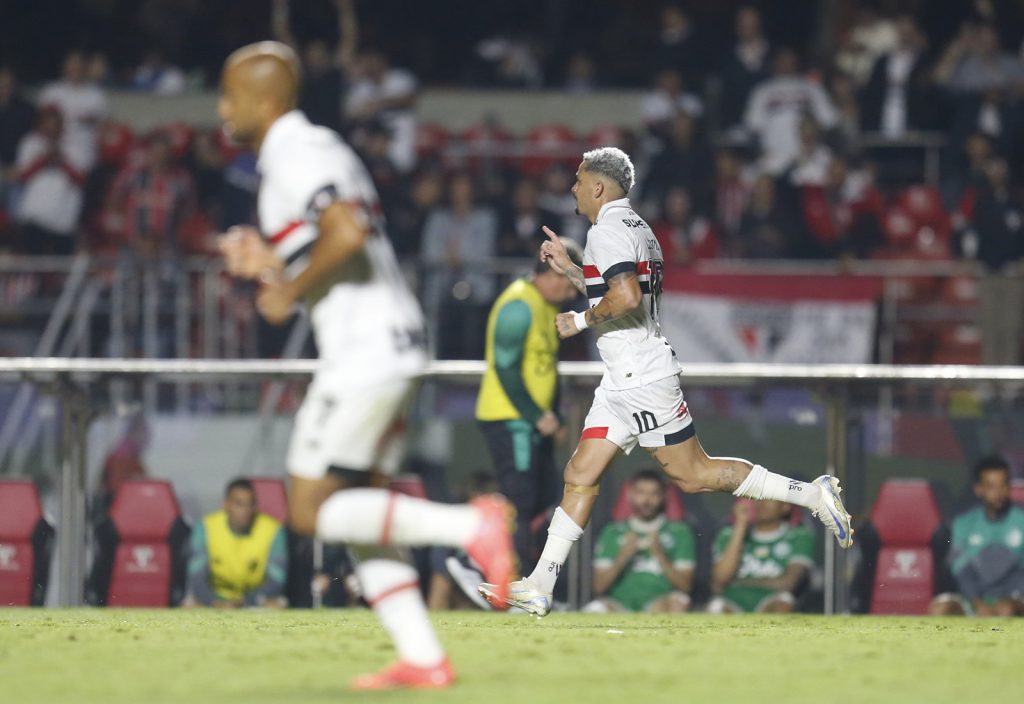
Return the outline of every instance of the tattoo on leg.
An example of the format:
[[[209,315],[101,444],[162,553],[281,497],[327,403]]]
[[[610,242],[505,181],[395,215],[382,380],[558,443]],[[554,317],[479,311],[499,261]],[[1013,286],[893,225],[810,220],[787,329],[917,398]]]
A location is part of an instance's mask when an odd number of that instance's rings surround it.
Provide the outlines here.
[[[722,468],[717,475],[712,481],[712,488],[718,491],[727,491],[732,492],[742,484],[739,468],[731,464]]]

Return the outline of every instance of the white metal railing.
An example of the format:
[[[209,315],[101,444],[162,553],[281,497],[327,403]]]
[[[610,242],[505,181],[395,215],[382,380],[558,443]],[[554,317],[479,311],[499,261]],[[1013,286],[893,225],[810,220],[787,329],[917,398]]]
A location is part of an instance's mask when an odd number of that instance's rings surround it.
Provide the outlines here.
[[[90,395],[84,392],[92,385],[130,379],[169,383],[298,379],[307,378],[322,366],[314,360],[155,360],[38,358],[0,359],[0,379],[34,384],[59,398],[62,415],[60,453],[60,529],[58,538],[60,567],[59,604],[68,606],[81,604],[86,530],[86,438],[88,426],[97,409],[91,407]],[[766,383],[814,387],[825,404],[826,471],[843,479],[847,478],[848,398],[855,389],[896,383],[942,386],[988,382],[1002,386],[1024,385],[1024,367],[832,365],[688,364],[680,376],[685,385],[723,387]],[[849,585],[846,579],[847,552],[836,550],[834,541],[828,540],[825,547],[825,613],[847,610],[849,603]],[[482,361],[434,361],[423,374],[427,378],[475,384],[485,369]],[[604,369],[599,362],[560,363],[559,372],[568,384],[593,383]],[[589,573],[584,569],[585,561],[575,560],[569,572],[570,590],[577,600],[589,591]],[[590,547],[588,532],[579,548],[584,555]]]

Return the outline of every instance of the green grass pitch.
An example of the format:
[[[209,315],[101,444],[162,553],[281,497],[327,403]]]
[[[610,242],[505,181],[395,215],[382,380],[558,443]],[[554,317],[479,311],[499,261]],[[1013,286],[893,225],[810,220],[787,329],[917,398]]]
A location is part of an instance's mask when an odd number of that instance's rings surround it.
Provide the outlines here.
[[[782,616],[599,616],[556,613],[541,621],[525,616],[463,612],[434,614],[434,621],[460,676],[457,686],[444,692],[350,693],[345,684],[354,675],[383,666],[393,658],[388,641],[370,613],[363,610],[256,612],[97,610],[1,610],[0,615],[0,702],[7,704],[81,704],[363,702],[436,702],[484,704],[611,703],[631,704],[728,702],[843,703],[1024,702],[1024,620]]]

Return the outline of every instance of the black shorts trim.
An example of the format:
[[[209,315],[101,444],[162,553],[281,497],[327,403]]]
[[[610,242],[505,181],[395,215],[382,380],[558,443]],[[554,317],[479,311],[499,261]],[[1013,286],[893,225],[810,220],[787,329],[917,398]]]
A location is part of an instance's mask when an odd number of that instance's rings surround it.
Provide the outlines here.
[[[665,442],[664,443],[665,446],[680,444],[694,437],[696,433],[695,428],[695,424],[691,422],[691,424],[676,433],[669,434],[664,437]]]
[[[360,470],[334,465],[330,465],[327,470],[328,473],[333,475],[344,481],[348,488],[359,488],[369,486],[371,481],[371,472],[366,470]]]
[[[637,264],[636,262],[624,261],[615,264],[611,266],[602,273],[603,278],[607,282],[613,277],[620,274],[629,272],[636,274]]]

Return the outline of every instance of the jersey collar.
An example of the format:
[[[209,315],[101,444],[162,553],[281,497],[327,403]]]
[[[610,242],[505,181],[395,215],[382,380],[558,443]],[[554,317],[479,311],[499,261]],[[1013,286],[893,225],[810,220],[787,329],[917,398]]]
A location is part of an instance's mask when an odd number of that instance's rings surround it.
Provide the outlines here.
[[[608,210],[616,208],[624,208],[631,209],[631,205],[627,197],[607,202],[601,207],[595,221],[595,225],[599,222],[606,212]]]
[[[298,109],[287,112],[276,119],[269,128],[260,147],[257,163],[257,170],[262,173],[262,165],[266,154],[270,153],[280,141],[287,139],[288,134],[296,129],[309,124],[308,118]]]

